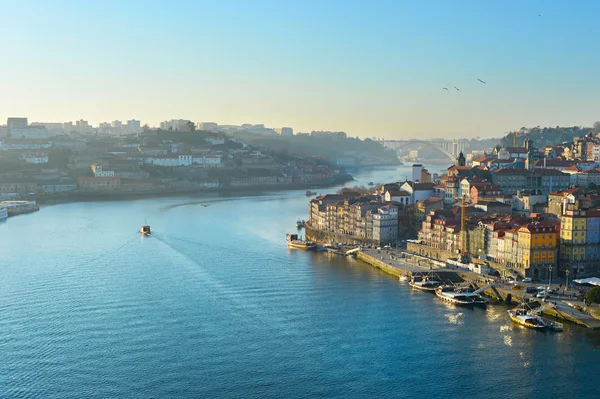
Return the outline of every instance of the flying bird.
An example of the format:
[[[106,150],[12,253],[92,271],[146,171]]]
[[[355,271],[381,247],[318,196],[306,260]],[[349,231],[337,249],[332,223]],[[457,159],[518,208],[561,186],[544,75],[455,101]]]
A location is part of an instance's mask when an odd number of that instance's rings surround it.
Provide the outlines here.
[[[461,91],[461,89],[460,89],[455,86],[454,87],[457,91]]]
[[[449,91],[448,88],[444,87],[443,86],[443,90]]]
[[[477,80],[484,84],[488,84],[486,82],[480,79]]]

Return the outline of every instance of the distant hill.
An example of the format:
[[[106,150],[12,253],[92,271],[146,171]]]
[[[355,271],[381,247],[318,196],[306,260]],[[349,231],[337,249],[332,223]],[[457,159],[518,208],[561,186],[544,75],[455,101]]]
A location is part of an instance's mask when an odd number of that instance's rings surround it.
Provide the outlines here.
[[[591,132],[597,133],[600,132],[600,123],[596,122],[593,128],[577,126],[569,127],[562,127],[558,126],[554,127],[541,127],[527,128],[523,127],[518,131],[517,140],[517,146],[522,146],[525,139],[528,138],[533,140],[535,146],[539,148],[549,145],[557,145],[564,142],[572,142],[574,137],[581,137]],[[508,134],[500,140],[500,145],[505,146],[513,146],[514,134]]]
[[[284,151],[290,154],[300,155],[317,156],[325,159],[335,165],[337,160],[345,158],[352,158],[356,159],[363,164],[379,162],[382,164],[401,164],[396,155],[395,151],[384,148],[382,144],[376,141],[370,139],[321,137],[317,137],[306,135],[282,136],[269,137],[261,136],[250,136],[244,135],[242,139],[251,145],[275,150]]]

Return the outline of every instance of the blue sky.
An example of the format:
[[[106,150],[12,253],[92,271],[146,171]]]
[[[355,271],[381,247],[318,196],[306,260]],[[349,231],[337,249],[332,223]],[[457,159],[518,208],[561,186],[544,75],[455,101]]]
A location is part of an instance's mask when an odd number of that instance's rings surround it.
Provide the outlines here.
[[[372,1],[368,2],[340,1],[20,1],[0,1],[3,19],[0,29],[0,121],[9,116],[28,116],[31,121],[56,121],[86,119],[94,123],[135,118],[154,126],[164,119],[181,118],[225,124],[263,123],[271,127],[292,126],[296,131],[343,130],[351,135],[389,137],[496,136],[522,126],[590,125],[600,118],[599,86],[600,34],[596,23],[600,1]]]

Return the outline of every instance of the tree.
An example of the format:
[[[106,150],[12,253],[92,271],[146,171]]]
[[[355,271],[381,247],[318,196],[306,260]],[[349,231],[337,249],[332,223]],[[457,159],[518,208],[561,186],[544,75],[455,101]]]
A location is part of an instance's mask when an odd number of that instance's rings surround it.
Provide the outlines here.
[[[586,298],[589,304],[590,303],[600,303],[600,287],[594,287],[588,291]]]
[[[195,124],[193,122],[189,121],[187,123],[187,129],[190,133],[191,132],[195,131]]]
[[[595,121],[593,125],[592,132],[593,133],[595,134],[600,133],[600,121]]]

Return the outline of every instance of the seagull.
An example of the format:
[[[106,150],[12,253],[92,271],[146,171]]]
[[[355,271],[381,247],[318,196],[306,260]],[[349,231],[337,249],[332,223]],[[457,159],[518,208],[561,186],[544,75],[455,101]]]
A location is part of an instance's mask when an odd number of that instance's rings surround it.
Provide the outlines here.
[[[455,86],[454,87],[457,91],[461,91],[461,89],[460,89]]]
[[[443,90],[449,91],[448,88],[444,87],[443,86]]]
[[[480,79],[477,80],[484,84],[488,84],[486,82]]]

